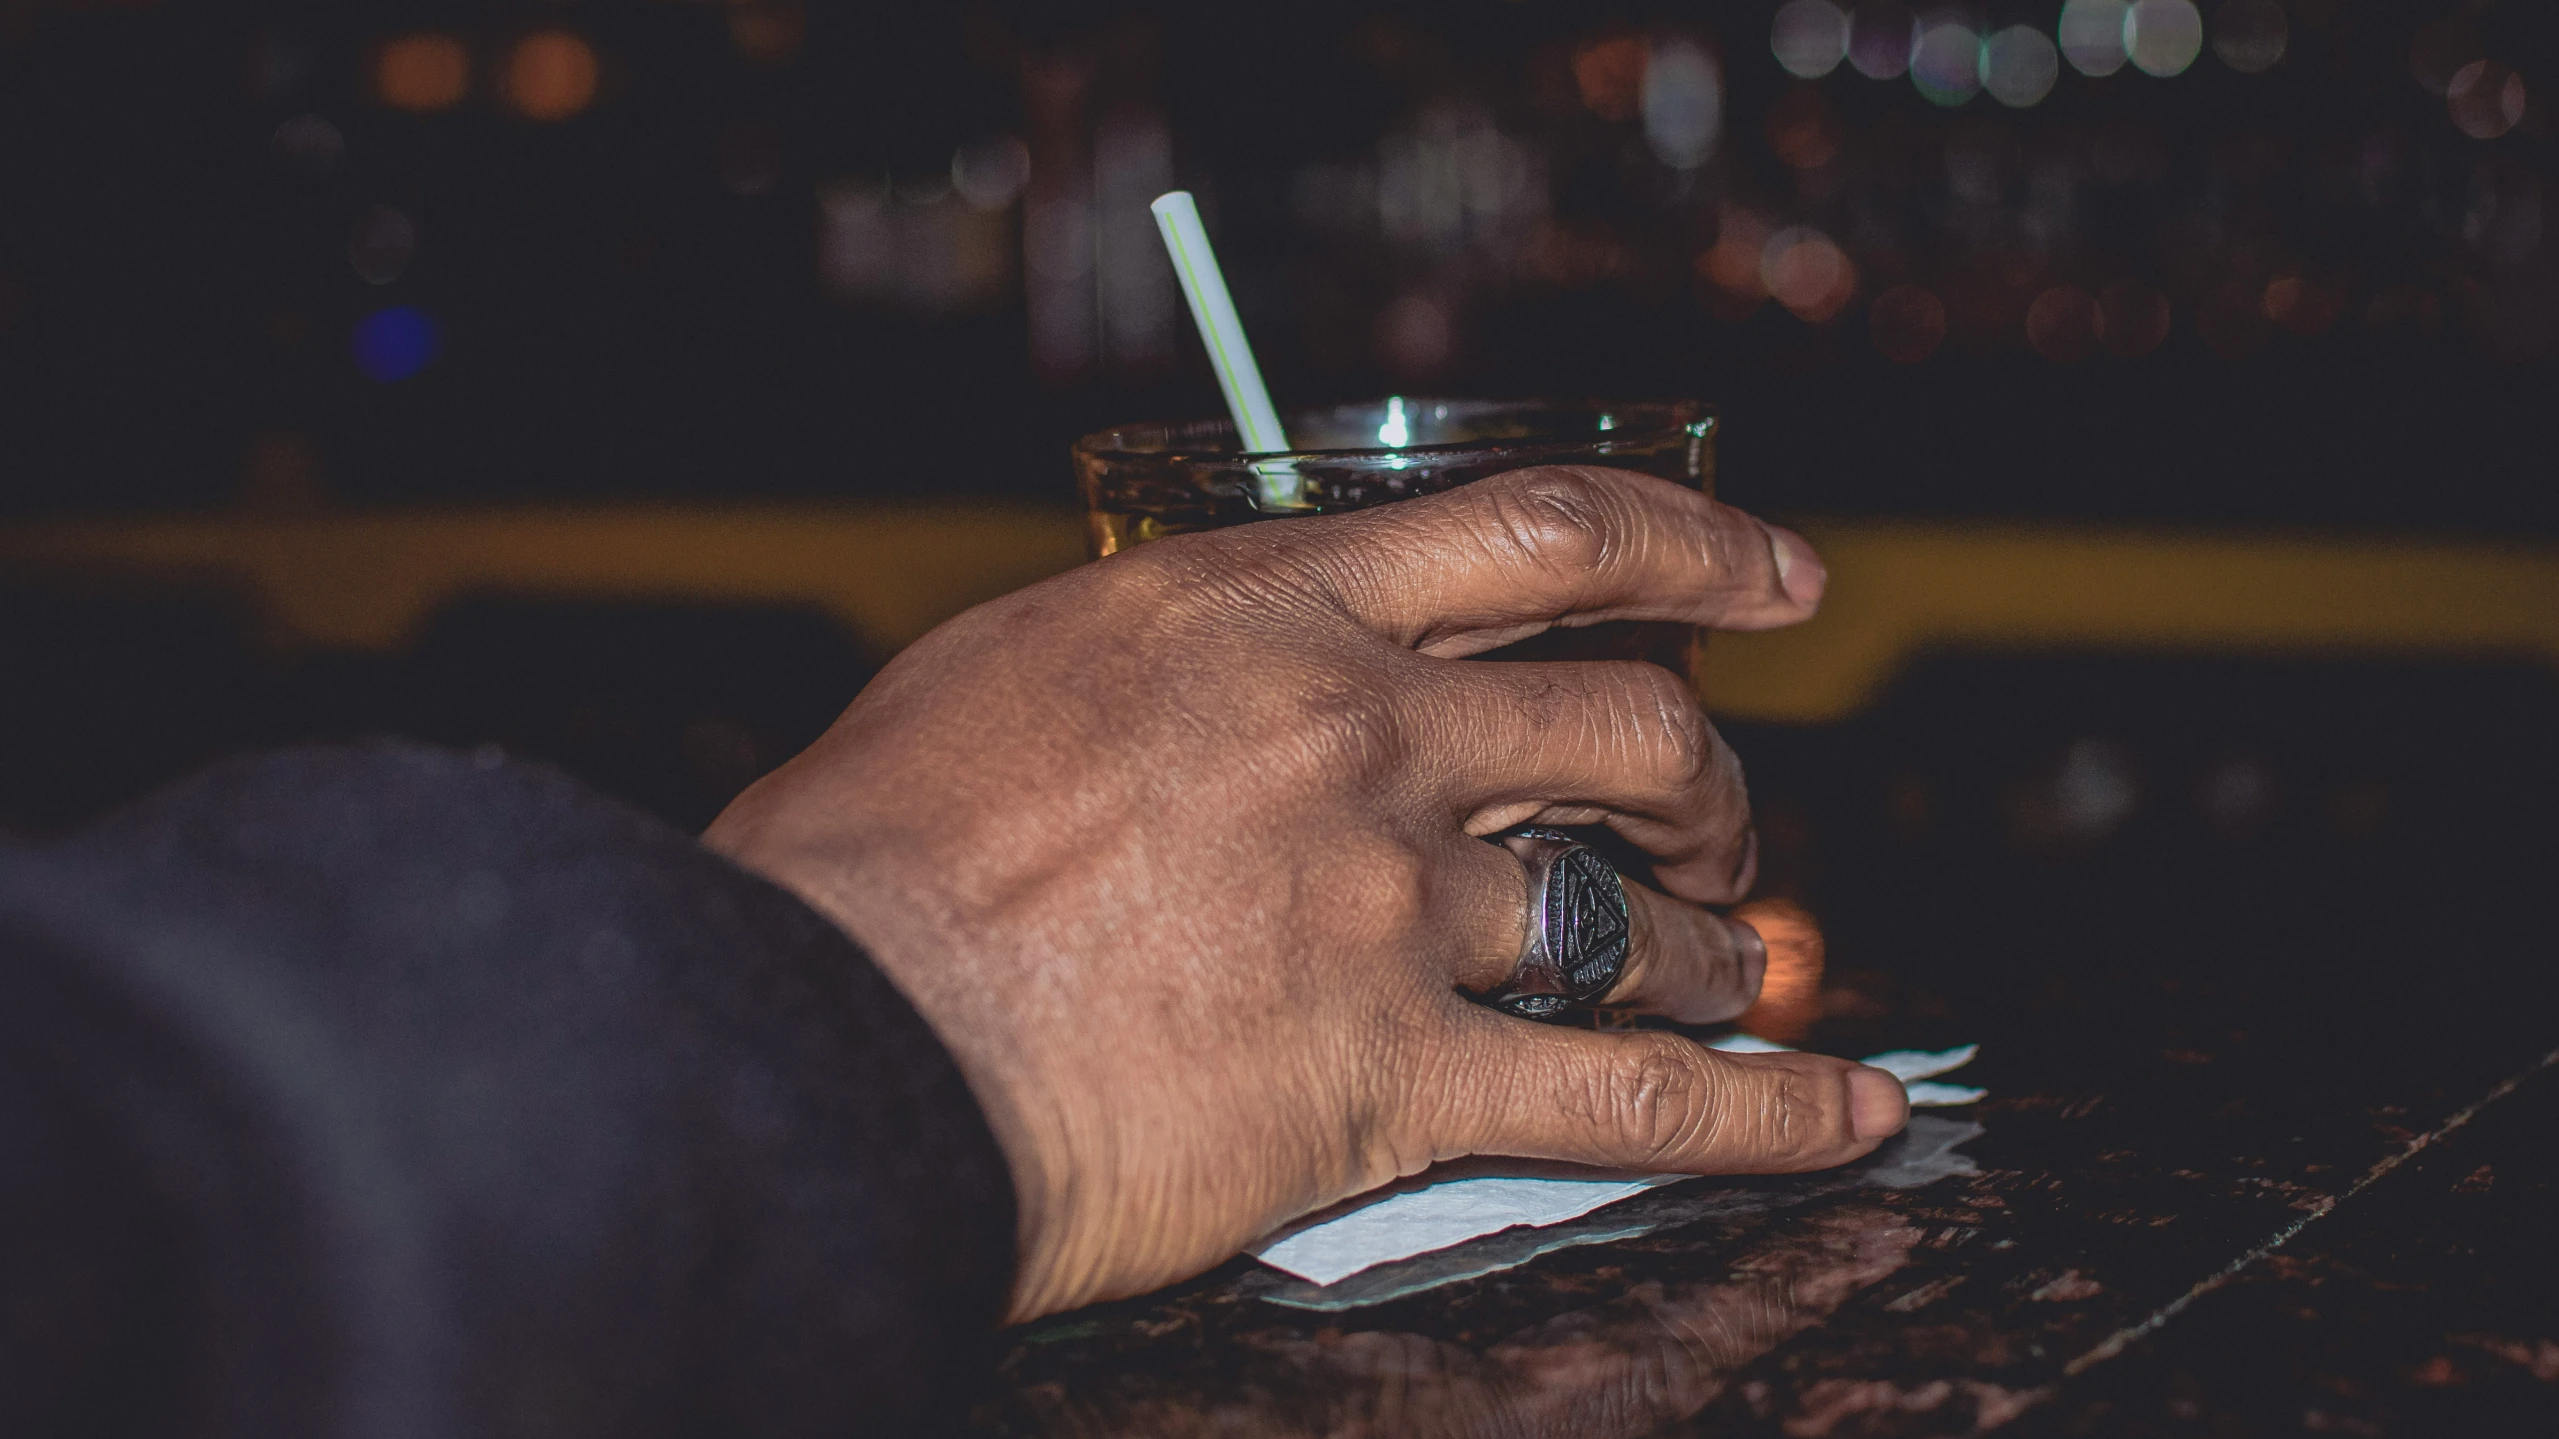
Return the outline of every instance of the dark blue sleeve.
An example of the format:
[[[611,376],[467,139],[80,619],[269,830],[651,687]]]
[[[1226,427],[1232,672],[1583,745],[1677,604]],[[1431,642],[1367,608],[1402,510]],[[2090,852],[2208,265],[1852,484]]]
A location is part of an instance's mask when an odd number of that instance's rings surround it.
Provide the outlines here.
[[[656,822],[536,765],[386,743],[233,761],[54,847],[0,849],[0,1433],[376,1436],[828,1435],[936,1429],[974,1387],[1013,1267],[1013,1191],[999,1152],[955,1064],[914,1010],[853,943],[807,907]]]

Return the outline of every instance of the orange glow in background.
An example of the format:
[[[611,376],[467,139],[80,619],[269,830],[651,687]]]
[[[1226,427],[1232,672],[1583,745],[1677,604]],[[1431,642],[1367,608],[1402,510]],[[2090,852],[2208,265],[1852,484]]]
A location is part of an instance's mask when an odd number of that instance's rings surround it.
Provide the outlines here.
[[[393,108],[424,112],[449,108],[465,99],[470,89],[471,56],[461,41],[448,35],[414,34],[392,40],[383,46],[376,61],[376,91],[382,103]]]
[[[567,31],[546,31],[529,35],[517,44],[508,58],[504,88],[509,105],[526,118],[542,121],[564,120],[590,107],[597,92],[600,66],[595,52],[585,40]]]
[[[1789,1044],[1804,1041],[1823,1014],[1822,982],[1825,966],[1825,941],[1817,920],[1804,907],[1782,898],[1747,902],[1731,915],[1759,932],[1767,950],[1767,966],[1759,1001],[1736,1021],[1745,1032]]]

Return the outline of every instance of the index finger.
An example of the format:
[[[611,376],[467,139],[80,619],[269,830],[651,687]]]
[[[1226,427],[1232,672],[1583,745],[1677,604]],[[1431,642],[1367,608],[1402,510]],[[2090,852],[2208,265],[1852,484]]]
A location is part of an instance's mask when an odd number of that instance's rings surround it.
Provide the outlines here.
[[[1671,621],[1734,630],[1774,629],[1812,616],[1827,578],[1818,557],[1801,537],[1665,479],[1597,467],[1543,467],[1519,471],[1305,528],[1316,561],[1358,619],[1398,643],[1438,655],[1474,654],[1551,628],[1621,620]]]

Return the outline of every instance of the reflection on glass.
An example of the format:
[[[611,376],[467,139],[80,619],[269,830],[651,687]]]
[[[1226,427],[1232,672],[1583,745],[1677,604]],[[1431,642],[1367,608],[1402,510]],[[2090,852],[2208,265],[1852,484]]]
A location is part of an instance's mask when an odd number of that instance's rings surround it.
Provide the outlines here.
[[[1016,1399],[1039,1432],[1096,1436],[1265,1436],[1364,1433],[1421,1436],[1550,1436],[1595,1439],[1648,1434],[1697,1412],[1721,1393],[1735,1371],[1825,1319],[1852,1296],[1906,1265],[1921,1233],[1898,1214],[1878,1206],[1851,1205],[1806,1218],[1772,1243],[1737,1260],[1712,1282],[1634,1282],[1603,1303],[1544,1320],[1487,1344],[1337,1321],[1319,1333],[1280,1323],[1249,1336],[1212,1372],[1157,1372],[1126,1365],[1080,1367],[1066,1383],[1029,1384]]]
[[[1377,437],[1381,445],[1393,448],[1400,448],[1410,443],[1411,431],[1405,411],[1405,400],[1401,396],[1388,398],[1386,417],[1378,428]]]

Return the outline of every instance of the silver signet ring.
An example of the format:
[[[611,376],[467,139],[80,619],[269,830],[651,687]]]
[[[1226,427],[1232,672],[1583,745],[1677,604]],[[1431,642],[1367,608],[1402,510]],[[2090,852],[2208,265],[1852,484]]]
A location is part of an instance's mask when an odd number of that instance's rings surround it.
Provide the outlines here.
[[[1629,909],[1622,878],[1613,864],[1596,850],[1554,830],[1524,829],[1496,838],[1522,861],[1528,879],[1528,928],[1523,950],[1510,980],[1486,998],[1494,1007],[1529,1018],[1549,1017],[1603,995],[1620,979],[1630,951]]]

